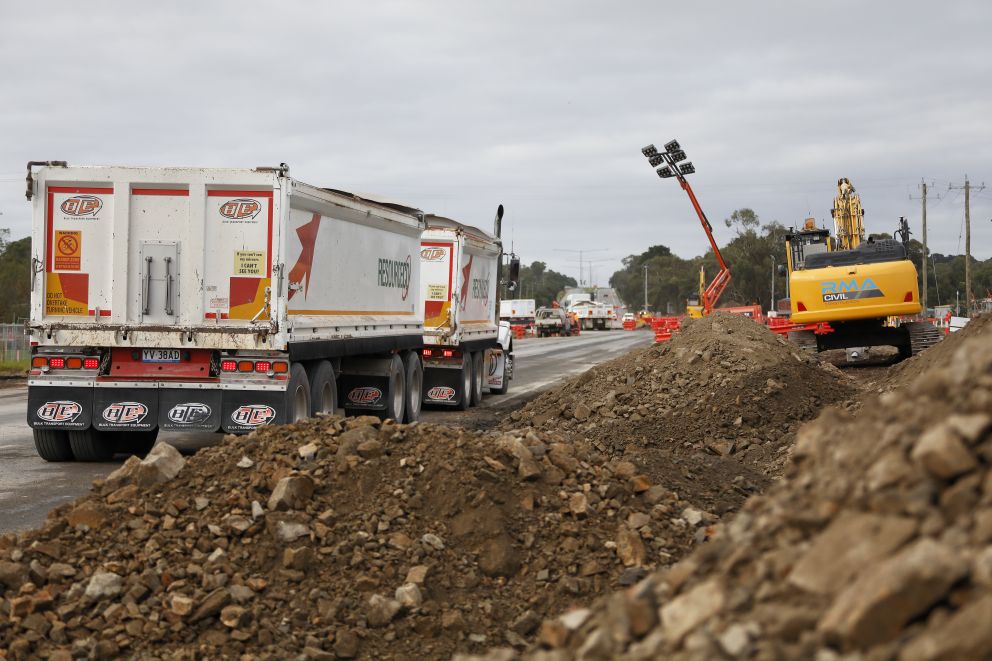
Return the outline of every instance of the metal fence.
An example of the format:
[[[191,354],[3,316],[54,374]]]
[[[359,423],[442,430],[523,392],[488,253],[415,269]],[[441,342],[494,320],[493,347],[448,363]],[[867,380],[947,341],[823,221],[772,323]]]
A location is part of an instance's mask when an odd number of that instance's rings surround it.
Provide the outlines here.
[[[18,361],[30,358],[30,341],[23,323],[5,323],[0,325],[0,361]]]

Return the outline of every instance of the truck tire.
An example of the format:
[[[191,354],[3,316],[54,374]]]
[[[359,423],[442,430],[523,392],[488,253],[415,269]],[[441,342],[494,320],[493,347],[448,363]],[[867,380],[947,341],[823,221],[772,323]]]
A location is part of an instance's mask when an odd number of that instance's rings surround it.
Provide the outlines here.
[[[423,382],[424,374],[423,365],[419,353],[415,351],[410,351],[405,358],[405,377],[407,397],[405,405],[404,422],[409,423],[415,422],[419,419],[423,398]]]
[[[37,454],[47,462],[61,462],[72,461],[74,457],[68,438],[67,432],[58,430],[40,429],[33,429],[33,436]]]
[[[156,428],[148,431],[124,432],[112,432],[113,446],[116,453],[132,455],[136,455],[143,458],[149,453],[154,446],[160,429]]]
[[[310,416],[310,384],[305,370],[302,364],[296,362],[291,366],[289,383],[286,393],[286,423],[291,424],[305,419]]]
[[[389,364],[388,373],[389,384],[386,396],[386,409],[383,415],[384,419],[389,418],[402,423],[407,397],[407,388],[404,363],[399,355],[394,354]]]
[[[471,405],[474,406],[481,404],[484,378],[484,351],[475,352],[471,355],[473,375],[472,384],[472,398]]]
[[[310,416],[321,414],[333,415],[337,413],[338,407],[338,396],[336,376],[332,364],[325,359],[314,363],[312,372],[308,375],[310,383]]]
[[[108,433],[102,432],[92,427],[85,430],[68,432],[69,441],[73,454],[78,461],[91,462],[106,462],[112,459],[116,450],[113,437]]]
[[[471,406],[473,379],[472,369],[473,365],[470,354],[466,353],[462,355],[462,364],[459,373],[459,380],[461,392],[461,399],[457,408],[463,411],[468,410]]]

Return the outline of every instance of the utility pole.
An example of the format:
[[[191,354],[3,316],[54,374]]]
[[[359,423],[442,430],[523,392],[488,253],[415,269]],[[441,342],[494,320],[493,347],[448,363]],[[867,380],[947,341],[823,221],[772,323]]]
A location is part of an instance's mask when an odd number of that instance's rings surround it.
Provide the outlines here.
[[[964,192],[965,218],[965,289],[966,305],[965,303],[966,316],[970,318],[972,313],[971,270],[971,235],[970,212],[970,196],[971,186],[967,175],[965,175],[965,181],[963,187],[956,187],[949,184],[949,190],[956,188],[963,188]],[[978,189],[979,192],[985,188],[984,182]]]
[[[921,193],[920,199],[922,206],[922,237],[923,253],[921,273],[921,297],[920,295],[923,316],[926,316],[928,307],[928,268],[927,259],[928,251],[927,228],[927,210],[928,188],[927,184],[921,179],[919,186]],[[916,199],[911,194],[909,199]],[[937,199],[941,199],[939,195],[936,195]]]
[[[577,253],[579,257],[578,261],[579,263],[579,271],[578,286],[583,287],[583,275],[584,277],[583,268],[583,255],[590,252],[600,252],[608,250],[604,248],[602,249],[577,250],[571,249],[553,249],[557,252],[564,252]]]
[[[769,313],[775,311],[775,276],[776,266],[774,256],[771,261],[772,262],[771,277],[771,293]]]
[[[644,276],[644,311],[648,311],[648,266],[643,264]]]

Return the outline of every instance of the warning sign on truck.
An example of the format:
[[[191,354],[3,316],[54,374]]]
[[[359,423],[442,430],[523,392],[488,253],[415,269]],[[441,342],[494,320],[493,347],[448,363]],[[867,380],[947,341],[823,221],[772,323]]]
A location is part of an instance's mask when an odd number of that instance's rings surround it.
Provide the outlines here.
[[[88,274],[82,273],[48,273],[46,277],[46,300],[45,311],[46,315],[88,316]]]
[[[448,288],[446,284],[427,284],[427,300],[439,300],[443,301],[448,299]]]
[[[263,276],[264,252],[260,251],[236,251],[234,262],[234,274],[237,276]]]
[[[81,267],[81,231],[72,231],[56,230],[54,240],[54,269],[60,271],[78,271]]]

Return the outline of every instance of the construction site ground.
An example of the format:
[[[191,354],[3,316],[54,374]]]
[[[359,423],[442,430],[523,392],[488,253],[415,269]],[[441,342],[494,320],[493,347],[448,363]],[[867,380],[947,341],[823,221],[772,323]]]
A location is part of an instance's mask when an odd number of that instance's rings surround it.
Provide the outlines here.
[[[637,348],[523,402],[467,419],[397,425],[368,418],[324,418],[235,437],[186,457],[161,443],[146,460],[132,458],[74,502],[58,506],[38,529],[0,537],[0,650],[9,658],[444,658],[473,656],[487,659],[732,658],[984,658],[992,653],[987,624],[992,600],[992,486],[987,469],[992,457],[992,322],[987,316],[919,356],[898,365],[844,368],[798,349],[746,318],[719,314],[692,323],[668,343]]]

